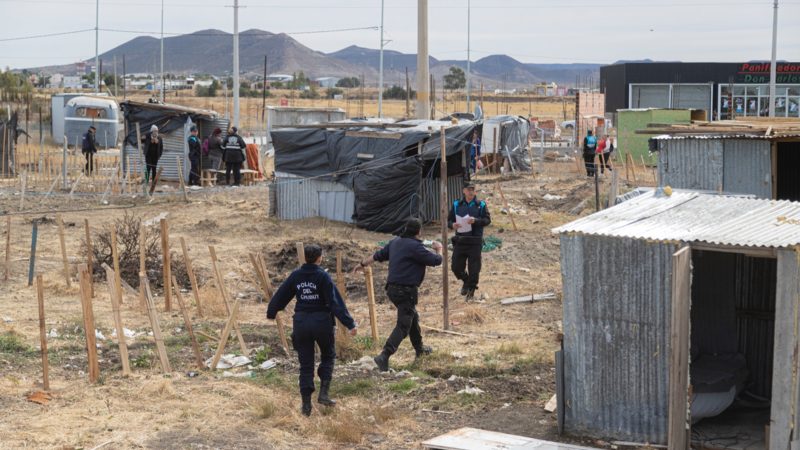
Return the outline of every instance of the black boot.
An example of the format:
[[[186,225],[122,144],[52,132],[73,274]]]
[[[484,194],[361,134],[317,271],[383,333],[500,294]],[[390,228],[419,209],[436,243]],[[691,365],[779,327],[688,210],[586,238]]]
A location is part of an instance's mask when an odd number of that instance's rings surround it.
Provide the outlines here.
[[[466,296],[468,292],[468,286],[466,281],[464,281],[461,289],[460,293],[462,296]]]
[[[320,391],[318,397],[318,403],[328,406],[335,406],[337,402],[329,397],[329,392],[331,380],[326,381],[321,381],[320,387]]]
[[[432,348],[429,346],[423,345],[420,349],[416,350],[416,358],[419,358],[423,356],[428,355],[432,353]]]
[[[377,356],[373,358],[380,372],[387,372],[389,369],[389,356],[384,351]]]
[[[465,296],[465,301],[470,301],[474,299],[475,292],[475,288],[469,288]]]
[[[306,416],[310,416],[312,411],[312,404],[311,393],[307,393],[302,394],[302,405],[301,410],[302,414]]]

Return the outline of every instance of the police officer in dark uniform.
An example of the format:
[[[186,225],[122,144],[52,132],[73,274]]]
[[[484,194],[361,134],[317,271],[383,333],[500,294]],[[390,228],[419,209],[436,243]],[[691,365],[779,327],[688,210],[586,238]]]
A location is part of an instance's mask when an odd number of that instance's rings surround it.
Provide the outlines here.
[[[419,324],[419,316],[416,310],[418,299],[418,289],[424,278],[427,266],[439,266],[442,262],[442,245],[437,242],[433,243],[435,254],[426,249],[420,239],[421,233],[421,222],[417,219],[409,219],[402,234],[390,242],[375,254],[365,258],[355,270],[365,267],[376,261],[380,262],[389,261],[389,271],[386,287],[387,296],[396,307],[398,315],[395,327],[387,340],[381,353],[373,359],[382,373],[389,370],[389,359],[397,350],[401,342],[409,336],[417,357],[431,353],[431,348],[424,345]]]
[[[491,224],[491,217],[485,202],[476,197],[474,184],[468,182],[464,187],[462,199],[454,201],[448,216],[448,227],[456,231],[453,242],[452,270],[456,277],[463,282],[461,293],[467,300],[471,300],[478,288],[479,276],[481,268],[481,255],[483,243],[483,228]]]
[[[200,186],[200,166],[202,151],[202,146],[198,136],[198,126],[192,125],[190,129],[191,134],[188,139],[189,155],[190,164],[189,183],[190,186]]]
[[[336,402],[328,397],[333,373],[335,356],[334,316],[349,330],[352,336],[356,335],[356,323],[349,313],[341,296],[330,277],[319,265],[322,259],[322,249],[316,245],[307,245],[304,249],[305,263],[287,278],[270,300],[267,311],[267,319],[274,319],[279,311],[283,310],[294,297],[297,301],[293,321],[292,344],[297,353],[300,365],[299,384],[302,400],[302,414],[310,416],[312,408],[311,397],[315,389],[314,380],[315,344],[319,346],[321,354],[318,372],[320,379],[320,391],[317,402],[329,406],[334,406]]]

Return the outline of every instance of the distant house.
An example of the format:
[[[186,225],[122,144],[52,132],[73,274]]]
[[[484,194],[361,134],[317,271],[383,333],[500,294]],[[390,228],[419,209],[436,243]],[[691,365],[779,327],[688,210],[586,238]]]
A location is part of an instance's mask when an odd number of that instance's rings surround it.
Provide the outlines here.
[[[282,83],[290,82],[294,79],[293,75],[281,74],[271,74],[266,77],[266,82],[268,86],[272,84],[277,82]]]
[[[534,94],[538,96],[547,96],[549,97],[557,95],[558,89],[558,85],[554,82],[549,83],[545,82],[541,82],[534,86]]]
[[[336,85],[341,78],[335,77],[321,77],[314,80],[318,84],[320,88],[331,88],[336,87]]]
[[[47,86],[49,88],[57,88],[61,87],[64,77],[62,74],[58,73],[51,75],[49,82]]]
[[[82,86],[82,81],[80,76],[63,76],[63,88],[68,89],[80,89]]]

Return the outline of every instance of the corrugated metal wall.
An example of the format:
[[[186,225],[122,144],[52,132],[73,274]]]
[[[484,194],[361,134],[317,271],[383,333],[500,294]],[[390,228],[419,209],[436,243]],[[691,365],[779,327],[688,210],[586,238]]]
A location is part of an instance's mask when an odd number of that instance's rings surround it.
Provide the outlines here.
[[[729,139],[723,141],[724,155],[724,172],[723,189],[727,192],[749,194],[755,195],[760,198],[772,198],[771,170],[771,143],[766,140],[755,140]]]
[[[434,221],[438,221],[440,214],[440,178],[426,178],[421,179],[420,198],[420,216],[424,223],[428,223]],[[448,190],[449,204],[463,196],[462,192],[464,183],[463,175],[448,177]]]
[[[315,179],[298,181],[300,178],[279,176],[269,188],[275,192],[275,215],[282,220],[294,220],[315,217],[325,217],[329,219],[349,223],[353,222],[352,217],[355,203],[353,191],[339,183]]]
[[[668,371],[671,294],[671,257],[678,248],[676,243],[663,243],[589,236],[561,235],[561,261],[563,282],[564,336],[565,428],[570,433],[604,437],[608,436],[637,442],[666,443],[668,411]]]
[[[723,188],[723,145],[721,140],[715,139],[675,139],[662,141],[662,147],[659,153],[659,178],[661,185],[668,185],[674,188],[717,191]]]

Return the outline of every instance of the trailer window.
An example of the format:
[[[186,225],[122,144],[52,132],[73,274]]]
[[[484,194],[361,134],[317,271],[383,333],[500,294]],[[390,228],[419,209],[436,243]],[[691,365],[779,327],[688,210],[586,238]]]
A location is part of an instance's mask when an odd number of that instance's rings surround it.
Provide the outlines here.
[[[97,118],[107,118],[107,110],[99,108],[80,107],[76,109],[76,114],[78,117]]]

